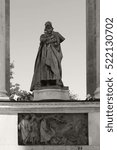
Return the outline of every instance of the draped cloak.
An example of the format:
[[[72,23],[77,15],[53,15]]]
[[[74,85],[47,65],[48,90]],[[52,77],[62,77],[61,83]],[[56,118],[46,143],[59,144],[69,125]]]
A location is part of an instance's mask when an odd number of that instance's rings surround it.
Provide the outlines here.
[[[43,42],[43,38],[45,35],[46,34],[42,34],[40,38],[40,44],[36,59],[34,68],[34,72],[32,81],[30,90],[33,91],[35,89],[36,89],[41,86],[41,81],[44,80],[55,80],[59,82],[63,82],[61,80],[62,76],[61,61],[63,56],[62,53],[60,43],[64,41],[65,39],[60,33],[52,31],[54,32],[52,33],[55,39],[55,42],[47,44],[46,42]]]

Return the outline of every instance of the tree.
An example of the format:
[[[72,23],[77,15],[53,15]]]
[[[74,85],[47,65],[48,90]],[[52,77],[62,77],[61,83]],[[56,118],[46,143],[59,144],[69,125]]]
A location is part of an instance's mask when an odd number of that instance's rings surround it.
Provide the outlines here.
[[[77,94],[73,94],[72,92],[69,93],[70,97],[70,100],[79,100],[78,95]]]
[[[14,84],[12,82],[13,76],[14,62],[13,62],[11,63],[10,64],[10,96],[13,94],[18,94],[18,92],[20,89],[20,85],[18,83]]]
[[[14,79],[13,75],[14,73],[13,72],[14,66],[14,62],[13,62],[11,63],[10,64],[10,100],[13,101],[32,101],[33,99],[33,94],[24,90],[21,90],[20,88],[20,84],[17,83],[13,84],[12,81],[13,77]]]

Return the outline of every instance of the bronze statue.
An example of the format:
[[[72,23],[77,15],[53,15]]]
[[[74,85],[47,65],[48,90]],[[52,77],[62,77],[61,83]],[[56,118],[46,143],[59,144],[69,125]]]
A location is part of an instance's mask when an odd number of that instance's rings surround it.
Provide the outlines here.
[[[43,33],[40,37],[40,44],[38,53],[36,58],[34,70],[34,73],[31,86],[31,91],[32,91],[39,88],[37,87],[48,86],[54,85],[59,86],[63,86],[62,80],[62,76],[61,61],[63,56],[62,53],[60,43],[62,43],[65,39],[60,33],[53,31],[54,27],[53,29],[52,23],[48,21],[48,22],[45,23],[45,27],[44,34]]]

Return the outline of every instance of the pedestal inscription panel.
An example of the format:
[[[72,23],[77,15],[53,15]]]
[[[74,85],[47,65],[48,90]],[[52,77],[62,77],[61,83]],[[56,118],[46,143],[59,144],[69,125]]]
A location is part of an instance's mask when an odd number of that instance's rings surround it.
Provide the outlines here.
[[[88,145],[88,114],[86,113],[68,114],[58,113],[60,114],[54,113],[49,114],[45,113],[46,114],[38,113],[27,113],[23,114],[21,113],[19,114],[18,115],[18,144],[21,145]]]

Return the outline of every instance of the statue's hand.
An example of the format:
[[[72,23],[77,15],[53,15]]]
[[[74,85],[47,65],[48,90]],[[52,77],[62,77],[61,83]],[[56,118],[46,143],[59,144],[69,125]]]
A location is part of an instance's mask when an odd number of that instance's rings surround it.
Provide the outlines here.
[[[47,38],[46,44],[47,43],[48,44],[52,44],[53,42],[53,45],[56,41],[56,39],[54,38]]]
[[[47,40],[47,38],[45,34],[43,34],[42,36],[41,34],[40,41],[42,42],[46,42]]]

